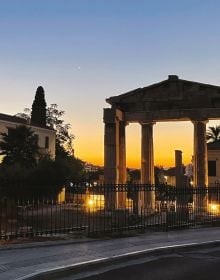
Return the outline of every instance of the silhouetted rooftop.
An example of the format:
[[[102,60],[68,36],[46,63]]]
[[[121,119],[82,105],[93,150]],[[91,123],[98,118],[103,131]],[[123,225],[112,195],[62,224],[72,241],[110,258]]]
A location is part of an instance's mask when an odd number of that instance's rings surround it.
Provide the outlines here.
[[[27,124],[27,120],[23,118],[15,116],[4,114],[0,113],[0,120],[6,121],[13,122],[21,124]]]
[[[169,169],[165,169],[163,172],[165,176],[176,176],[176,167],[170,167]],[[185,172],[185,167],[183,164],[183,173],[184,171],[183,175]]]
[[[213,142],[207,144],[207,149],[210,150],[220,150],[220,139],[219,141]]]
[[[163,171],[165,176],[176,176],[176,168],[174,167],[172,167],[168,169]]]
[[[182,86],[186,85],[191,86],[197,86],[197,87],[199,91],[203,91],[206,89],[211,89],[215,90],[215,94],[220,92],[220,86],[209,84],[187,80],[181,79],[176,75],[168,75],[168,79],[143,87],[137,88],[132,90],[116,96],[112,96],[106,99],[106,102],[112,105],[115,103],[123,101],[124,98],[127,98],[131,96],[136,94],[147,93],[148,90],[161,87],[162,86],[168,86],[170,83]],[[154,96],[157,97],[157,96],[158,95]]]
[[[0,120],[11,122],[19,124],[28,125],[30,125],[27,121],[26,119],[19,117],[6,114],[0,113]],[[53,128],[37,125],[32,124],[31,126],[37,127],[45,129],[54,131],[54,129]]]

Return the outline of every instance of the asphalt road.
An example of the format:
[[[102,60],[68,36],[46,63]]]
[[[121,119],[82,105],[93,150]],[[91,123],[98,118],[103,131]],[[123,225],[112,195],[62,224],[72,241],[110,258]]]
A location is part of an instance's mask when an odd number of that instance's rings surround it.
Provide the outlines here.
[[[220,279],[220,245],[219,247],[209,248],[197,250],[193,249],[174,253],[168,255],[158,256],[137,260],[137,263],[129,266],[118,268],[111,267],[112,270],[104,272],[102,271],[97,271],[95,275],[91,276],[82,278],[82,274],[80,279],[89,280],[159,280],[161,279],[166,280],[209,280]],[[65,275],[67,276],[58,279],[63,280],[77,279],[74,275]]]

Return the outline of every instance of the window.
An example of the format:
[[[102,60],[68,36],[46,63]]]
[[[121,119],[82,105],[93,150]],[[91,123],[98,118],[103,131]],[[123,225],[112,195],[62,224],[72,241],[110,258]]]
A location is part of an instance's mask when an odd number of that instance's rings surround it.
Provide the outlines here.
[[[49,137],[47,135],[45,138],[45,149],[48,149],[49,147]]]
[[[35,142],[38,146],[39,142],[39,135],[38,134],[34,134],[35,140]]]
[[[11,135],[13,132],[13,128],[9,127],[7,127],[8,133],[6,134]]]
[[[216,176],[216,161],[208,161],[208,176]]]

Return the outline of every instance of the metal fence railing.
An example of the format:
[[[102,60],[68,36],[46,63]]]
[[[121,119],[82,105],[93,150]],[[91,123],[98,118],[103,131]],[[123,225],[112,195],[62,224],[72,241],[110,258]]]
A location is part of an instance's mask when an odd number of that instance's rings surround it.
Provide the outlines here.
[[[38,198],[28,199],[2,198],[0,201],[0,235],[1,239],[6,239],[27,236],[49,235],[81,231],[88,235],[100,233],[105,234],[128,231],[136,229],[146,229],[150,228],[155,229],[168,230],[173,228],[194,227],[198,225],[220,225],[220,187],[200,188],[177,188],[166,185],[158,185],[154,186],[150,185],[132,184],[118,185],[108,184],[102,185],[80,184],[75,184],[71,183],[66,186],[65,191],[56,198]]]

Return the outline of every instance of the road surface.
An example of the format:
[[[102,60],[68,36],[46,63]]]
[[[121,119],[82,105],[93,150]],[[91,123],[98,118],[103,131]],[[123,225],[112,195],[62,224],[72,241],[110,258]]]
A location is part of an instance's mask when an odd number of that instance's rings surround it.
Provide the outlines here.
[[[220,279],[220,246],[203,249],[186,249],[185,251],[175,252],[171,254],[146,258],[138,260],[136,264],[114,269],[114,267],[111,267],[112,270],[104,272],[103,271],[91,272],[93,276],[81,278],[79,279],[90,280],[149,280],[194,280],[201,280]],[[52,279],[69,280],[78,279],[75,275],[70,274],[60,278],[54,278]]]

